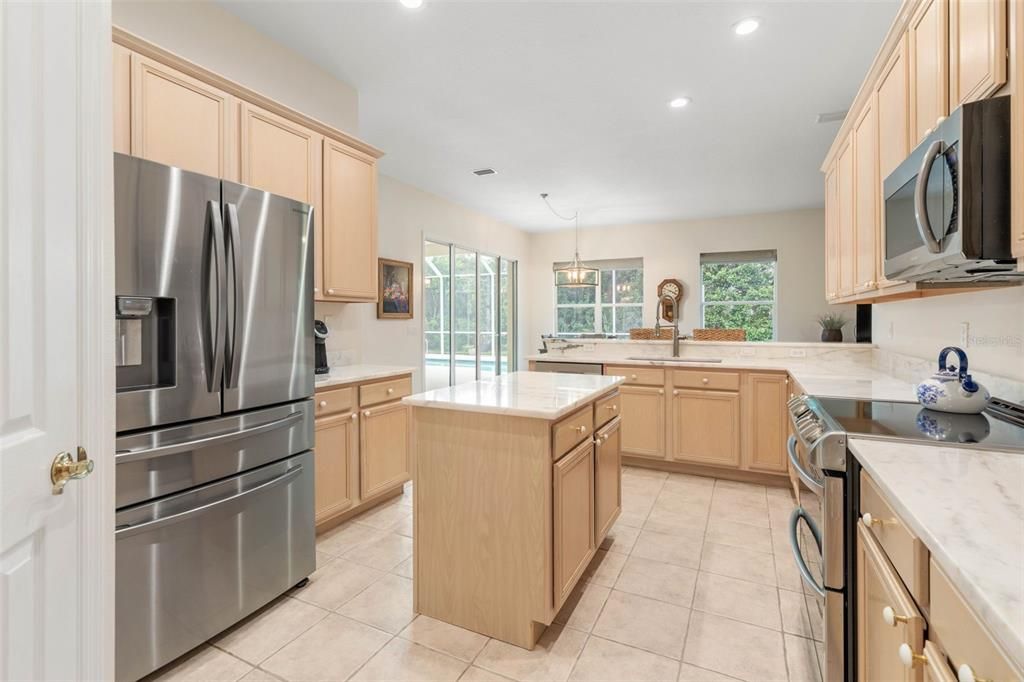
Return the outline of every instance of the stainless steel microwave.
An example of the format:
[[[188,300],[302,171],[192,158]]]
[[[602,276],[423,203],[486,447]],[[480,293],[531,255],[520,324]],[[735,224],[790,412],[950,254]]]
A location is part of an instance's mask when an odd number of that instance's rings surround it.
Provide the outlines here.
[[[1010,97],[997,97],[963,105],[942,121],[884,181],[885,243],[884,272],[888,279],[921,282],[949,283],[1020,279],[1011,250],[1010,144]]]

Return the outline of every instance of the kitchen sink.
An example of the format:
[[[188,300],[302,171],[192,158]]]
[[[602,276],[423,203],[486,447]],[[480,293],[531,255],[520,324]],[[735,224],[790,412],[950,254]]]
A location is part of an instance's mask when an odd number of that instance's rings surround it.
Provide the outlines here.
[[[698,364],[705,363],[720,363],[724,360],[720,358],[694,358],[668,357],[632,356],[625,359],[632,360],[655,362],[688,363],[694,363]]]

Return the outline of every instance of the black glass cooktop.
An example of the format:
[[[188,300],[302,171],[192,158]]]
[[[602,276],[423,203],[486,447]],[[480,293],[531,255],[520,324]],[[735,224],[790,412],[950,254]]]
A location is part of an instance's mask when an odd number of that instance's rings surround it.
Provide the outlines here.
[[[996,404],[984,413],[971,415],[947,413],[927,409],[915,402],[872,401],[830,398],[817,398],[818,402],[831,419],[850,436],[868,436],[891,439],[904,439],[940,443],[970,445],[986,448],[1024,452],[1024,422],[1015,422],[1016,417],[1011,409],[1019,406],[1010,405],[1011,414],[1003,413]]]

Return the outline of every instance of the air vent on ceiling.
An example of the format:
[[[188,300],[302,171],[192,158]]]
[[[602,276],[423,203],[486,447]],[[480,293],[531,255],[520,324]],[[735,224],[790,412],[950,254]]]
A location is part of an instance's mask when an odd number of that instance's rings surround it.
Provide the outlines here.
[[[840,111],[836,111],[832,112],[820,113],[816,116],[816,123],[827,123],[843,121],[848,113],[848,110],[844,110]]]
[[[472,171],[474,175],[481,176],[485,176],[497,174],[495,170],[491,168],[482,168]]]

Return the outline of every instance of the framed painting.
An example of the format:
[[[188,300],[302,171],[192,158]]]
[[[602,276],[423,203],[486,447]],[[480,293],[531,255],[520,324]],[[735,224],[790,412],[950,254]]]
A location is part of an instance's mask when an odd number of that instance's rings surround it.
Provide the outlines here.
[[[413,263],[409,262],[378,258],[378,294],[377,315],[378,319],[413,319]]]

